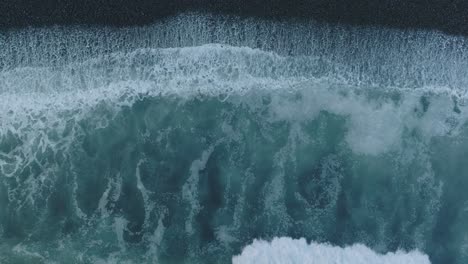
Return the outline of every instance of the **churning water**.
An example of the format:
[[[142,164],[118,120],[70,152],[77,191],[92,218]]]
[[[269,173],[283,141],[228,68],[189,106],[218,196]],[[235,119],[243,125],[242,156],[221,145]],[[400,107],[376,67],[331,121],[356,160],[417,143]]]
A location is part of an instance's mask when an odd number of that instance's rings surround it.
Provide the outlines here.
[[[435,32],[347,26],[295,21],[267,21],[201,14],[183,14],[149,26],[118,29],[105,27],[52,27],[9,30],[0,32],[0,263],[231,263],[420,263],[468,264],[468,39]]]

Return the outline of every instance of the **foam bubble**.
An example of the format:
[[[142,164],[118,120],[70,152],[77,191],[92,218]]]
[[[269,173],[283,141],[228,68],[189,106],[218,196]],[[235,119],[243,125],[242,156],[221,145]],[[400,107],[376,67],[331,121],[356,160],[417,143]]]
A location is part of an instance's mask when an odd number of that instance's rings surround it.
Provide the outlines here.
[[[275,238],[270,242],[262,240],[255,240],[252,244],[245,247],[240,255],[233,257],[233,264],[259,264],[288,263],[347,264],[373,264],[377,263],[384,264],[430,264],[428,256],[418,251],[405,252],[403,251],[398,251],[394,253],[379,254],[363,245],[357,244],[343,248],[314,242],[308,244],[305,239],[294,239],[287,237]]]

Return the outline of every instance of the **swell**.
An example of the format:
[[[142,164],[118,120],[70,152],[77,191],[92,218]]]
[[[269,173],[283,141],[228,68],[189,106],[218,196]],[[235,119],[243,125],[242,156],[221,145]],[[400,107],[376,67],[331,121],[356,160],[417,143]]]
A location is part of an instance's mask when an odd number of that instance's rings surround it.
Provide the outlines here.
[[[280,236],[305,237],[338,245],[362,243],[379,252],[418,249],[427,253],[435,263],[464,263],[466,188],[464,157],[467,144],[465,121],[452,112],[451,101],[443,97],[428,97],[431,104],[425,112],[417,96],[405,95],[399,106],[388,96],[368,102],[360,96],[323,91],[323,84],[310,84],[293,93],[255,90],[242,95],[218,98],[204,95],[186,99],[180,97],[141,95],[132,103],[116,109],[116,103],[103,100],[92,108],[60,112],[55,119],[37,112],[19,124],[3,127],[1,163],[2,206],[0,211],[2,231],[8,254],[2,256],[33,261],[47,260],[78,263],[95,262],[115,258],[135,263],[157,261],[164,263],[173,261],[202,263],[208,260],[226,262],[254,238]],[[16,246],[37,255],[31,256],[22,251],[9,251]],[[447,218],[452,212],[460,215]]]

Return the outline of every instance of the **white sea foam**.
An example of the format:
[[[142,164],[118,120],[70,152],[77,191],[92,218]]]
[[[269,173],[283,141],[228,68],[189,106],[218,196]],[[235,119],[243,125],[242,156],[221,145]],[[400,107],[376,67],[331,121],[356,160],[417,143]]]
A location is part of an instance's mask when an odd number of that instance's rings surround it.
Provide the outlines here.
[[[105,127],[109,119],[123,106],[129,106],[142,97],[165,96],[173,95],[183,98],[192,98],[201,95],[217,97],[223,101],[240,102],[257,109],[256,100],[249,104],[253,94],[267,93],[273,98],[269,110],[272,120],[284,120],[290,122],[314,119],[322,110],[349,118],[346,141],[356,153],[375,155],[398,148],[404,130],[417,130],[429,141],[433,136],[456,135],[468,119],[468,108],[463,90],[440,86],[434,87],[405,88],[363,85],[357,86],[347,79],[341,79],[341,75],[350,75],[344,67],[337,71],[333,63],[317,59],[313,56],[281,56],[275,53],[244,47],[238,47],[216,44],[209,44],[198,47],[159,49],[141,49],[128,53],[120,52],[97,58],[58,67],[17,68],[0,72],[1,91],[0,96],[0,136],[10,133],[20,136],[23,142],[35,142],[40,135],[39,147],[43,150],[52,145],[54,149],[67,147],[66,138],[58,142],[48,139],[47,132],[38,135],[37,131],[46,131],[52,128],[61,133],[69,128],[64,119],[77,121],[83,118],[94,118],[96,127]],[[4,175],[12,175],[20,168],[19,163],[29,164],[35,158],[30,150],[17,149],[21,154],[10,153],[6,159],[22,159],[7,165],[0,159],[0,168]],[[388,99],[371,99],[365,94],[374,92],[385,94],[394,91],[399,92],[401,99],[396,103]],[[420,98],[426,94],[431,95],[431,105],[427,111],[417,116],[414,109],[421,109]],[[103,104],[111,116],[89,115],[90,111]],[[460,113],[453,113],[454,103],[453,98],[457,98]],[[314,71],[323,68],[335,69],[325,74]],[[30,148],[31,144],[25,144],[22,148]]]
[[[467,41],[465,37],[452,36],[436,32],[388,29],[380,27],[352,27],[311,22],[278,22],[203,14],[192,13],[179,15],[148,26],[119,29],[104,27],[60,27],[34,28],[7,31],[0,33],[0,69],[10,69],[19,67],[58,66],[98,57],[116,52],[128,53],[140,48],[158,48],[198,46],[209,43],[219,43],[235,46],[243,46],[265,50],[270,50],[282,55],[318,56],[322,60],[334,61],[333,66],[315,70],[327,72],[346,67],[352,74],[341,73],[343,78],[364,82],[374,82],[401,87],[430,86],[466,86],[468,79],[465,73],[468,65]]]
[[[305,239],[294,239],[287,237],[275,238],[270,242],[262,240],[255,240],[252,244],[245,247],[240,255],[233,257],[233,264],[306,264],[378,264],[430,264],[428,256],[418,251],[405,252],[403,251],[398,251],[394,253],[379,254],[363,245],[359,244],[342,248],[343,247],[332,246],[328,244],[323,244],[312,242],[308,244]]]

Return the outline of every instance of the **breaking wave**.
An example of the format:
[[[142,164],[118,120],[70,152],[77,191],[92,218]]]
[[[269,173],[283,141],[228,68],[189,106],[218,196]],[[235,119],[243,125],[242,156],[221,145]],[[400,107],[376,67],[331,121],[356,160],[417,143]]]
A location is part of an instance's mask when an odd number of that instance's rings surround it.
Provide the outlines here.
[[[0,74],[0,263],[131,263],[228,262],[255,238],[269,239],[280,236],[302,237],[339,246],[363,244],[341,248],[284,238],[268,243],[256,241],[233,260],[242,262],[254,254],[287,254],[274,248],[287,244],[298,257],[315,257],[318,252],[328,252],[346,263],[355,253],[376,260],[411,263],[466,263],[468,256],[468,194],[468,169],[464,157],[468,156],[467,39],[434,32],[339,26],[317,23],[259,21],[232,17],[186,14],[150,26],[121,29],[84,27],[52,27],[4,31],[0,38]],[[397,250],[425,252],[428,256],[415,252],[378,255]]]

